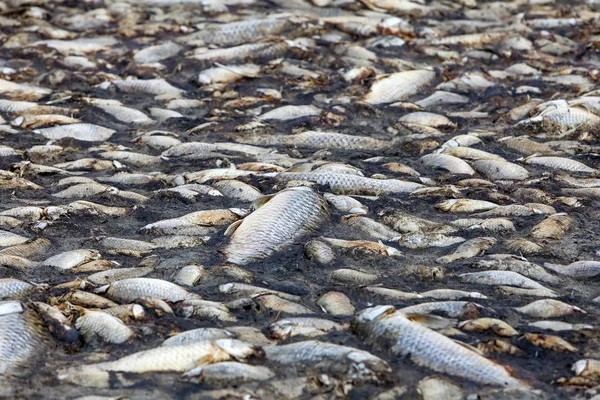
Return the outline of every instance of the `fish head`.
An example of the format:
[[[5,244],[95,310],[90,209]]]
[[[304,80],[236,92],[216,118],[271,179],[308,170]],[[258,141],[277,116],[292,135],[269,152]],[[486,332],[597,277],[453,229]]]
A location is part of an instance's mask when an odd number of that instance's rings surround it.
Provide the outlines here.
[[[379,306],[368,308],[358,313],[355,319],[356,323],[367,323],[377,319],[385,315],[393,314],[396,310],[395,306],[386,305]]]

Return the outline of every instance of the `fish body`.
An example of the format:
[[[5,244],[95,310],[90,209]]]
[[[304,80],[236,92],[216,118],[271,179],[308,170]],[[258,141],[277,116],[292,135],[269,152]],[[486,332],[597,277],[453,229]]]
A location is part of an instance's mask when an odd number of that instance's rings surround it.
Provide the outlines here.
[[[265,204],[242,220],[233,231],[230,242],[224,250],[226,260],[236,264],[244,264],[268,257],[296,239],[317,229],[320,224],[327,219],[328,209],[324,199],[311,189],[306,187],[297,187],[299,188],[286,189],[267,199]]]
[[[504,387],[520,387],[526,385],[512,376],[504,366],[498,364],[455,342],[443,335],[412,321],[401,312],[397,311],[391,306],[380,306],[366,309],[358,313],[353,322],[358,335],[371,345],[377,348],[388,351],[399,357],[407,356],[416,364],[436,371],[463,378],[480,384]]]

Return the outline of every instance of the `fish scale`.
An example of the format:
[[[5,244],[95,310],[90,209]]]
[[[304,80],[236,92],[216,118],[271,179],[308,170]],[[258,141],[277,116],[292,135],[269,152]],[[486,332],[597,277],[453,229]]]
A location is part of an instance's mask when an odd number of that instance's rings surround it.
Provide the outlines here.
[[[358,194],[368,195],[391,194],[407,194],[417,189],[425,187],[424,185],[412,182],[392,179],[375,179],[347,174],[321,173],[291,173],[285,172],[277,174],[276,179],[284,182],[295,181],[307,181],[314,182],[320,185],[329,185],[332,191],[338,194]]]
[[[386,349],[396,356],[402,357],[407,356],[416,364],[436,371],[463,378],[486,385],[506,387],[521,387],[527,385],[510,375],[506,368],[451,340],[443,335],[414,322],[390,306],[377,306],[379,307],[364,310],[358,313],[354,321],[356,331],[367,343],[381,350]]]

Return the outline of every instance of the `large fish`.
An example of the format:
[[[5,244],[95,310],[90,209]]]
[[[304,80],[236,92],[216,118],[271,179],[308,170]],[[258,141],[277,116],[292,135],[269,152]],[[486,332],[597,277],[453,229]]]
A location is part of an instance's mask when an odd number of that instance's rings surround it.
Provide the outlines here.
[[[307,187],[297,187],[283,190],[274,195],[262,197],[255,204],[260,207],[244,219],[233,223],[227,230],[226,235],[231,235],[231,240],[224,252],[227,261],[237,264],[243,264],[268,257],[297,238],[316,229],[328,216],[328,209],[325,200],[311,189]]]
[[[362,195],[401,194],[406,194],[425,186],[421,184],[412,182],[393,179],[376,179],[348,174],[307,172],[305,173],[283,172],[276,175],[277,180],[288,182],[293,180],[314,182],[320,185],[328,185],[335,194]]]
[[[358,313],[353,322],[356,332],[369,344],[379,349],[401,357],[407,356],[416,364],[443,373],[464,378],[480,384],[504,387],[523,387],[525,383],[513,377],[505,367],[494,362],[463,346],[441,334],[410,320],[406,315],[398,311],[392,306],[378,306],[372,308],[368,308]]]

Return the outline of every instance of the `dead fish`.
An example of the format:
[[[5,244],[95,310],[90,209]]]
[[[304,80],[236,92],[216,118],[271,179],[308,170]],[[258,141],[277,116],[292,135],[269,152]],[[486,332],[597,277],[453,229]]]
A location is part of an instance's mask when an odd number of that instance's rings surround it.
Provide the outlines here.
[[[464,397],[464,392],[459,386],[448,379],[444,377],[436,375],[437,376],[430,376],[423,379],[417,384],[417,391],[421,397],[422,400],[462,400]]]
[[[321,114],[322,110],[312,105],[296,106],[283,106],[267,112],[259,116],[258,119],[262,121],[267,120],[273,120],[286,121],[304,117],[317,116]]]
[[[420,293],[419,296],[424,297],[433,298],[439,300],[458,300],[464,298],[470,298],[474,299],[477,298],[486,299],[486,296],[478,292],[469,292],[461,290],[451,289],[446,289],[435,289]]]
[[[267,293],[265,294],[259,294],[253,297],[253,300],[261,305],[277,314],[281,313],[288,314],[314,314],[314,311],[302,305],[286,299],[280,297],[274,294]]]
[[[544,263],[544,267],[562,275],[563,275],[575,278],[590,278],[596,276],[600,274],[600,262],[596,261],[577,261],[568,265],[564,265],[549,263]]]
[[[516,336],[519,332],[505,322],[501,320],[492,318],[479,318],[479,319],[463,321],[459,323],[458,328],[468,332],[484,332],[490,330],[494,333],[500,336],[509,337]]]
[[[199,281],[206,275],[206,271],[201,265],[195,264],[188,264],[177,271],[177,272],[173,278],[174,283],[185,286],[194,286]]]
[[[573,364],[572,369],[577,376],[590,376],[595,378],[600,375],[600,361],[593,359],[583,359],[578,361]]]
[[[572,223],[572,218],[565,214],[555,214],[548,217],[538,224],[533,227],[530,234],[533,239],[538,240],[560,240],[570,228]]]
[[[576,352],[577,348],[572,345],[565,340],[557,336],[553,335],[530,333],[525,333],[521,339],[526,340],[530,342],[534,345],[547,349],[560,352]]]
[[[226,306],[221,303],[197,299],[187,299],[177,303],[174,307],[175,314],[180,317],[191,318],[193,317],[202,320],[228,322],[236,322],[237,318],[232,314]]]
[[[218,209],[216,210],[208,210],[198,211],[184,215],[180,217],[164,220],[149,224],[140,229],[147,232],[167,234],[188,234],[193,231],[193,234],[204,235],[213,233],[215,229],[209,229],[212,227],[225,225],[233,223],[241,219],[239,218],[247,213],[238,209]]]
[[[432,247],[447,247],[455,244],[464,242],[466,239],[459,237],[448,236],[437,233],[425,234],[427,233],[410,233],[412,234],[403,235],[399,237],[395,237],[394,240],[398,239],[398,244],[411,249],[420,249]]]
[[[327,185],[335,194],[360,195],[404,194],[409,193],[417,189],[425,187],[424,185],[412,182],[392,179],[376,179],[347,174],[319,173],[300,173],[284,172],[276,174],[276,179],[283,182],[296,181],[305,181],[314,182],[320,185]]]
[[[34,133],[41,135],[47,139],[52,140],[58,140],[68,138],[91,142],[100,142],[109,140],[116,131],[112,129],[107,128],[97,125],[86,123],[76,123],[74,124],[62,125],[54,127],[38,129],[34,130]]]
[[[189,344],[200,341],[233,338],[233,334],[223,329],[217,328],[198,328],[179,333],[170,337],[162,343],[162,346],[172,346],[184,344]]]
[[[171,58],[178,54],[182,49],[182,47],[174,43],[169,41],[164,43],[150,46],[146,47],[135,52],[133,56],[134,61],[138,63],[152,63],[157,62]]]
[[[326,149],[349,150],[374,151],[382,150],[388,148],[390,144],[390,142],[366,136],[352,135],[328,131],[306,131],[301,133],[290,135],[268,135],[256,137],[235,139],[238,141],[264,145],[286,145],[312,149]],[[277,111],[273,109],[270,113]]]
[[[443,154],[430,154],[423,156],[420,160],[423,165],[429,168],[442,169],[447,171],[453,174],[459,174],[474,175],[475,171],[469,164],[457,157],[451,155]]]
[[[477,303],[464,301],[438,301],[436,302],[427,302],[405,307],[399,310],[400,311],[405,314],[415,314],[419,315],[428,314],[435,312],[444,314],[450,317],[468,317],[475,318],[483,307]]]
[[[375,283],[380,278],[378,275],[372,274],[367,273],[353,269],[347,268],[343,268],[335,270],[331,274],[331,279],[338,282],[348,284],[363,285]]]
[[[332,315],[337,316],[349,316],[354,315],[355,309],[350,300],[346,295],[340,292],[331,291],[326,293],[319,298],[315,303],[318,306],[325,312]]]
[[[57,339],[63,342],[73,344],[79,340],[79,334],[68,318],[57,308],[42,302],[33,302],[31,305],[37,313],[40,318],[45,324],[52,335]]]
[[[484,253],[488,249],[494,246],[497,242],[496,238],[486,237],[471,239],[459,245],[453,253],[439,258],[435,261],[442,264],[447,264],[456,261],[476,257]]]
[[[186,374],[186,377],[198,377],[193,379],[199,383],[214,384],[227,384],[227,385],[243,383],[243,382],[264,381],[271,380],[276,374],[270,369],[264,366],[255,366],[233,361],[226,361],[197,368],[192,372]]]
[[[299,296],[290,294],[283,292],[251,285],[242,283],[228,283],[219,285],[219,292],[227,294],[232,294],[239,298],[240,297],[253,297],[258,295],[267,293],[275,295],[278,297],[292,301],[300,301],[301,299]]]
[[[335,255],[332,249],[326,244],[320,241],[316,240],[310,240],[304,247],[304,251],[305,255],[308,259],[313,260],[320,264],[328,264],[334,261]]]
[[[265,346],[264,350],[267,359],[282,365],[288,365],[298,368],[322,367],[330,373],[341,374],[360,381],[378,381],[392,370],[385,361],[365,351],[345,346],[312,340],[277,346]]]
[[[370,239],[379,240],[391,240],[400,236],[400,233],[396,232],[390,228],[383,224],[369,218],[356,215],[343,216],[340,222],[353,228]]]
[[[450,104],[464,104],[469,102],[469,98],[465,96],[458,94],[450,92],[441,91],[437,91],[425,98],[414,103],[417,105],[424,108],[429,108],[435,106]]]
[[[437,204],[435,207],[445,212],[459,213],[460,212],[474,212],[491,210],[499,206],[497,204],[487,201],[482,200],[460,199],[450,199]]]
[[[347,326],[328,320],[319,318],[307,317],[298,317],[294,318],[288,318],[277,321],[269,325],[268,329],[271,336],[277,339],[284,339],[297,336],[314,337],[328,334],[332,332],[337,332],[345,330]]]
[[[390,246],[385,245],[381,241],[377,242],[365,240],[346,240],[324,237],[320,237],[323,241],[334,246],[350,249],[354,251],[362,252],[368,254],[376,254],[386,256],[399,256],[403,254],[400,251]]]
[[[529,289],[546,289],[545,287],[537,282],[518,273],[510,271],[496,271],[492,270],[490,271],[486,271],[460,274],[459,278],[462,282],[486,285],[497,285],[514,286]]]
[[[436,73],[432,70],[416,70],[412,71],[398,72],[376,82],[372,85],[369,92],[364,99],[367,103],[376,105],[386,103],[405,100],[418,93],[419,91],[433,83],[436,77]]]
[[[81,249],[64,252],[50,257],[40,263],[43,266],[50,266],[64,271],[73,269],[87,262],[101,258],[100,252],[92,249]]]
[[[526,136],[520,136],[516,137],[512,136],[501,138],[497,141],[502,145],[510,149],[518,152],[527,156],[535,154],[548,155],[552,155],[556,153],[550,146],[544,143],[537,142],[533,140]]]
[[[396,289],[392,289],[378,286],[365,286],[360,288],[362,291],[377,298],[381,298],[389,302],[394,302],[415,299],[421,298],[426,296],[417,293],[409,292],[405,292],[401,290]]]
[[[260,66],[253,64],[245,64],[243,65],[221,65],[202,71],[198,76],[198,82],[202,84],[227,83],[233,82],[247,78],[258,78],[261,68]]]
[[[358,313],[353,322],[354,328],[358,335],[369,344],[380,349],[386,348],[392,349],[392,353],[398,356],[409,356],[411,360],[418,365],[451,375],[461,377],[482,384],[506,387],[514,387],[527,386],[524,382],[512,377],[506,368],[489,360],[475,352],[430,329],[411,321],[401,312],[390,306],[380,306],[372,308],[368,308]]]
[[[531,156],[524,159],[522,161],[528,164],[551,169],[586,174],[596,174],[598,170],[590,167],[578,161],[563,157],[547,156]]]
[[[329,193],[324,193],[324,198],[333,206],[339,211],[346,212],[352,214],[367,214],[369,210],[368,211],[368,207],[365,206],[357,200],[349,196],[341,195],[337,195]]]
[[[327,218],[328,212],[324,200],[307,186],[283,190],[275,195],[261,198],[257,204],[259,208],[241,221],[236,222],[228,228],[226,234],[232,237],[224,251],[227,261],[239,264],[243,264],[268,257],[275,252],[293,240],[315,229]]]
[[[183,288],[173,283],[159,279],[145,278],[130,278],[113,282],[97,289],[97,293],[102,293],[114,300],[123,303],[133,302],[139,298],[144,297],[156,298],[171,302],[176,302],[188,299],[200,299],[199,295],[189,292]]]
[[[25,243],[31,239],[8,231],[0,230],[0,247],[9,247],[19,245]]]
[[[211,184],[223,196],[244,202],[253,202],[264,195],[255,187],[240,181],[234,180],[223,180]]]
[[[473,167],[487,178],[491,180],[524,180],[529,178],[529,172],[524,168],[516,164],[507,161],[497,160],[477,160],[472,163]]]
[[[488,231],[494,233],[503,233],[514,232],[517,230],[511,220],[503,218],[493,218],[485,219],[471,218],[467,218],[463,219],[454,220],[451,224],[454,226],[465,229],[465,228],[471,230],[480,229],[484,231]]]
[[[51,93],[52,93],[52,90],[38,86],[32,85],[25,83],[18,83],[3,79],[0,79],[0,93],[14,98],[23,97],[33,100],[37,100],[42,98]]]
[[[592,330],[595,328],[591,325],[583,324],[574,324],[560,321],[546,320],[541,321],[537,321],[528,323],[527,326],[535,328],[544,330],[548,330],[560,332],[567,331]]]
[[[557,300],[549,299],[542,300],[538,300],[521,307],[515,308],[518,312],[537,318],[548,318],[579,314],[586,314],[586,311],[576,306],[572,306]]]
[[[5,300],[16,300],[24,298],[30,294],[35,291],[35,286],[27,282],[12,278],[2,278],[0,281],[0,299]]]
[[[80,314],[75,321],[75,326],[87,343],[91,343],[99,339],[105,342],[119,344],[127,341],[134,336],[134,332],[119,319],[102,311],[98,311],[78,309],[77,313]]]
[[[258,349],[246,343],[233,339],[218,339],[214,341],[204,341],[187,344],[171,346],[164,346],[135,353],[116,360],[102,363],[73,367],[60,371],[57,377],[61,380],[75,383],[82,378],[94,378],[98,376],[108,376],[108,372],[124,372],[137,373],[160,372],[184,372],[206,364],[230,360],[235,357],[237,359],[244,359],[259,353]]]
[[[120,80],[112,82],[119,90],[128,93],[136,93],[149,94],[157,96],[169,96],[178,97],[184,93],[185,91],[174,86],[167,82],[165,79],[160,78],[158,79],[132,79]]]

